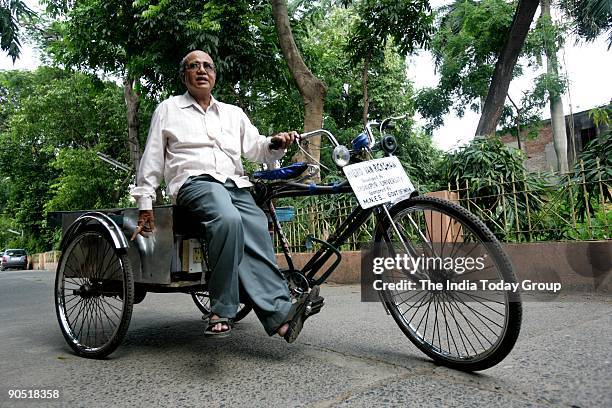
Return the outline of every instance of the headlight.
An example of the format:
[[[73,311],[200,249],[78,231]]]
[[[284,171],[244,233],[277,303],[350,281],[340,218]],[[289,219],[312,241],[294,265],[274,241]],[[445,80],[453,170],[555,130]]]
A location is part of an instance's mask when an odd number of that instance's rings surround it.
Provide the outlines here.
[[[335,164],[340,167],[343,167],[349,163],[350,159],[350,153],[347,147],[346,147],[342,145],[338,145],[333,149],[332,158]]]

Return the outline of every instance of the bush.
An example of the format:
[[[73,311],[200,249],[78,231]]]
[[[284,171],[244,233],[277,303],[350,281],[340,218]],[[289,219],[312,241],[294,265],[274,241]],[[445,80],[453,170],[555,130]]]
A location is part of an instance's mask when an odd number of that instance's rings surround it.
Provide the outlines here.
[[[520,231],[517,239],[528,234],[530,216],[537,214],[548,199],[550,185],[543,177],[527,172],[524,166],[524,156],[521,151],[504,145],[499,138],[477,138],[468,145],[455,152],[448,154],[442,161],[439,169],[443,183],[439,187],[444,190],[450,186],[461,194],[461,203],[483,220],[500,239],[506,238],[508,227],[516,228]]]

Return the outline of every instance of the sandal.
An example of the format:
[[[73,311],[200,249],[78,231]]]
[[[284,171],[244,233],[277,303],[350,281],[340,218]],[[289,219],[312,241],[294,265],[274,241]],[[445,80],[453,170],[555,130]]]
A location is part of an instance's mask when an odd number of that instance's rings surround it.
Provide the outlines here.
[[[220,338],[224,338],[229,336],[231,331],[233,327],[233,323],[232,319],[226,318],[217,318],[215,319],[209,318],[206,330],[205,329],[204,335],[208,337]],[[228,328],[225,330],[217,331],[213,331],[214,326],[218,324],[226,324]]]
[[[319,296],[319,286],[314,285],[308,294],[304,294],[292,307],[292,310],[289,314],[289,326],[287,331],[283,337],[289,344],[295,341],[300,333],[307,318],[319,312],[324,303],[324,299]]]

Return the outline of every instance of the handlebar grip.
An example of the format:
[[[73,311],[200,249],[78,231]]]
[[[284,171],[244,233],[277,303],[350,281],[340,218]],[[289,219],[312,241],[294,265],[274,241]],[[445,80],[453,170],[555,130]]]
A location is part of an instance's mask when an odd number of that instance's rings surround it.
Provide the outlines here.
[[[281,147],[281,143],[277,140],[271,140],[271,141],[269,145],[269,149],[272,150],[279,150]]]

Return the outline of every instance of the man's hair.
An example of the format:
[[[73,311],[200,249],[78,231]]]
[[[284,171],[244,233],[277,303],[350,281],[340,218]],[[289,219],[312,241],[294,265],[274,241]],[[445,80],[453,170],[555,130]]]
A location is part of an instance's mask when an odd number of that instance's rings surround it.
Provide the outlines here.
[[[179,76],[181,80],[184,80],[185,73],[187,61],[187,53],[182,59],[179,66]]]

